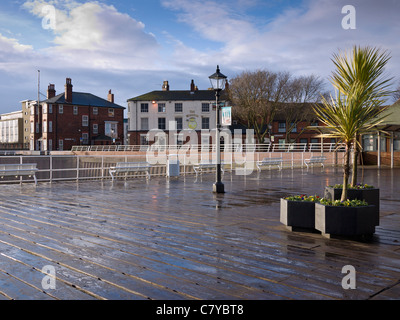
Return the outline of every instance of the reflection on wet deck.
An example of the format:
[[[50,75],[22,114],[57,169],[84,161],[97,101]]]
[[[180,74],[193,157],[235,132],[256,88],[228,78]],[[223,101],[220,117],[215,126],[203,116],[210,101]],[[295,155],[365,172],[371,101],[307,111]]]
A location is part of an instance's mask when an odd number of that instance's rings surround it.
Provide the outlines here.
[[[361,242],[348,239],[325,239],[319,233],[288,232],[279,221],[279,198],[291,194],[316,194],[322,196],[325,184],[341,183],[341,170],[332,168],[316,170],[268,170],[248,176],[224,175],[225,195],[212,194],[213,174],[166,179],[162,177],[121,181],[99,181],[56,183],[40,183],[36,188],[29,184],[0,186],[0,299],[265,299],[398,299],[400,295],[400,178],[400,169],[364,170],[364,182],[381,188],[381,222],[371,242]],[[345,291],[341,285],[343,275],[341,271],[344,265],[353,265],[356,271],[357,289]],[[41,272],[44,266],[53,266],[56,274],[56,288],[43,290],[42,281],[45,275]]]

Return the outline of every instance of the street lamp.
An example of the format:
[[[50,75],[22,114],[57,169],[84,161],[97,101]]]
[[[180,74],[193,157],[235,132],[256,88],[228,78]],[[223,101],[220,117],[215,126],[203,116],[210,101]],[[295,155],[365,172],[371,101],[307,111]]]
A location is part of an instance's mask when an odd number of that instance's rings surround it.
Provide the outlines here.
[[[220,72],[219,66],[218,65],[215,73],[209,77],[212,87],[215,91],[216,101],[216,151],[217,155],[216,172],[216,181],[213,187],[213,192],[218,193],[224,193],[224,185],[221,180],[221,166],[220,143],[220,112],[219,101],[220,93],[224,88],[226,81],[227,77]]]

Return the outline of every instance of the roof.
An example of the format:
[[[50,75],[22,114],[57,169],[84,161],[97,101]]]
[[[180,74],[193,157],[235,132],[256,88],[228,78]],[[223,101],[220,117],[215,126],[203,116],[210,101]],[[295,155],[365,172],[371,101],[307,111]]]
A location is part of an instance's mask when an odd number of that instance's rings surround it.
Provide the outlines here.
[[[119,108],[126,109],[118,104],[112,103],[107,100],[94,95],[89,93],[73,92],[72,95],[72,103],[65,102],[65,93],[60,94],[52,98],[40,102],[42,103],[61,104],[67,104],[85,106],[105,107],[110,108]]]
[[[129,99],[128,101],[176,101],[206,101],[215,100],[215,90],[197,90],[192,92],[189,90],[181,90],[183,91],[175,90],[169,91],[154,91]]]

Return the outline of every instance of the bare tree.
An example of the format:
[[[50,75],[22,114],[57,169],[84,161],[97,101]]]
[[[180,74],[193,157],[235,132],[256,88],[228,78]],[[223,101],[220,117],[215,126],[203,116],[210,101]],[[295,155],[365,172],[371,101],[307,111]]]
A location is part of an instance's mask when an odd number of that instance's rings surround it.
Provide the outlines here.
[[[257,70],[255,71],[246,71],[237,76],[230,81],[229,90],[229,99],[233,106],[233,116],[248,127],[254,129],[258,143],[263,143],[268,131],[268,126],[272,124],[276,112],[279,105],[287,100],[288,89],[285,87],[289,84],[291,76],[289,72],[273,72],[266,70]]]
[[[313,111],[312,104],[321,101],[321,97],[327,94],[324,90],[324,81],[319,77],[315,75],[311,75],[307,76],[301,76],[291,79],[290,83],[286,87],[287,92],[286,95],[287,98],[285,103],[281,105],[280,110],[281,116],[285,119],[286,125],[286,142],[290,142],[291,133],[297,126],[299,122],[306,121],[308,122],[315,118],[315,114]]]

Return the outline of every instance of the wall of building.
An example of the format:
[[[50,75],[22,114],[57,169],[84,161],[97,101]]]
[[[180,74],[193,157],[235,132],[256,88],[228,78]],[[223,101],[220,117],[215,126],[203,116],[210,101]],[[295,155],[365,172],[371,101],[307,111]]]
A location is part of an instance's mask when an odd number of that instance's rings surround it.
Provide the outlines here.
[[[43,122],[43,150],[70,150],[72,146],[79,145],[101,144],[110,143],[122,144],[124,135],[123,128],[123,109],[99,107],[85,106],[79,106],[55,104],[45,104],[42,118]],[[109,131],[107,133],[107,124],[115,124],[117,129],[114,135]],[[96,141],[97,136],[106,135],[111,138],[107,141]],[[97,134],[94,128],[97,126]],[[115,143],[111,140],[115,137]]]

